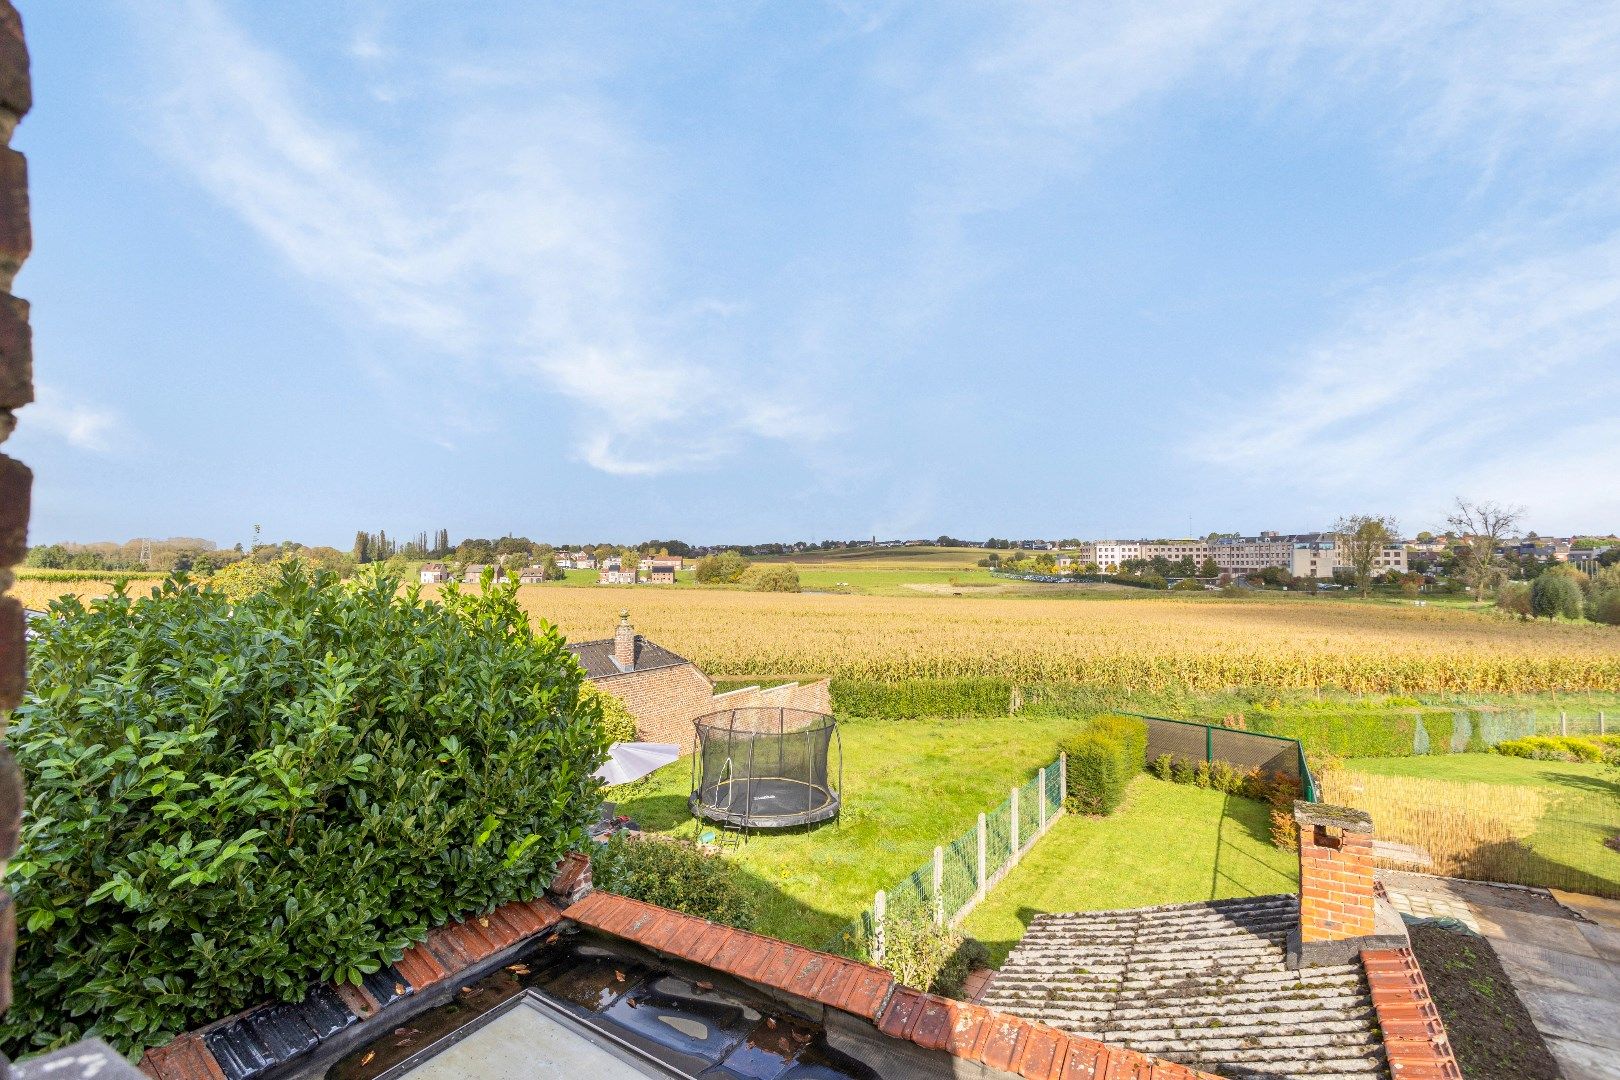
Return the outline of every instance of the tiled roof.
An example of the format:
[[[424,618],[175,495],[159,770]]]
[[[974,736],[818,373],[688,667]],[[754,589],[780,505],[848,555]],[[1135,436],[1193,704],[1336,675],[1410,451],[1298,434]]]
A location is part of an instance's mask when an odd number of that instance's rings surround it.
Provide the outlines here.
[[[1360,964],[1295,970],[1287,966],[1285,944],[1288,931],[1298,926],[1298,899],[1283,895],[1136,909],[1037,916],[984,995],[983,1003],[1059,1028],[1236,1078],[1310,1077],[1314,1080],[1380,1080],[1389,1076],[1373,1000]]]
[[[597,679],[625,673],[613,661],[615,641],[611,638],[592,641],[571,643],[566,647],[574,653],[585,670],[588,678]],[[637,672],[684,665],[690,661],[657,644],[650,641],[638,634],[635,638],[635,653],[634,668]]]
[[[564,911],[566,919],[647,948],[873,1022],[884,1034],[1003,1073],[1034,1080],[1215,1080],[1211,1075],[1131,1050],[1065,1033],[1042,1023],[902,987],[888,971],[606,893],[596,891]]]
[[[538,935],[562,920],[558,907],[543,899],[508,903],[487,914],[432,930],[425,941],[406,950],[399,962],[365,977],[361,985],[316,986],[301,1003],[264,1005],[180,1036],[164,1045],[147,1050],[138,1067],[153,1080],[253,1080],[309,1052],[329,1038],[375,1015],[390,1003],[428,989]],[[579,882],[583,860],[570,855],[552,888],[565,895]]]
[[[1411,949],[1363,950],[1362,957],[1386,1049],[1391,1075],[1397,1080],[1462,1080],[1462,1074],[1453,1054],[1443,1023],[1429,993],[1424,977]]]

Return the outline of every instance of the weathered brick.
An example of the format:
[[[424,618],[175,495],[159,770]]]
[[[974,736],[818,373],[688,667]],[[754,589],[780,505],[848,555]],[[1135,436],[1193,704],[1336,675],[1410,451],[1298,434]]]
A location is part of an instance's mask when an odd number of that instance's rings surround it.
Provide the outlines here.
[[[32,104],[31,89],[30,61],[24,38],[20,15],[10,0],[0,0],[0,110],[12,114],[12,123],[30,110]]]
[[[27,550],[27,531],[30,509],[32,473],[26,466],[4,454],[0,454],[0,565],[12,566],[22,562]]]
[[[9,291],[16,274],[31,252],[32,240],[28,193],[26,160],[22,154],[9,148],[0,148],[0,290]]]
[[[24,788],[22,776],[10,749],[0,744],[0,861],[8,860],[16,854],[20,833],[20,822],[24,806]]]
[[[20,703],[26,683],[25,644],[26,625],[23,609],[19,601],[11,597],[0,597],[0,711],[13,709]]]
[[[32,368],[32,342],[28,302],[6,293],[0,293],[0,408],[16,408],[33,401]]]

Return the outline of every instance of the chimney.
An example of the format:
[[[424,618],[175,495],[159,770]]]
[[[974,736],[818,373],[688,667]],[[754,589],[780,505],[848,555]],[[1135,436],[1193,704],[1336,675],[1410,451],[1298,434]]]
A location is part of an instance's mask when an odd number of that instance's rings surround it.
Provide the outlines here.
[[[622,671],[634,670],[636,649],[636,635],[628,619],[628,611],[621,611],[621,621],[616,630],[614,642],[614,661]]]
[[[1293,814],[1299,830],[1299,930],[1289,938],[1288,956],[1293,968],[1352,964],[1362,950],[1407,947],[1405,928],[1393,908],[1376,897],[1373,866],[1373,826],[1370,816],[1363,810],[1296,801]]]

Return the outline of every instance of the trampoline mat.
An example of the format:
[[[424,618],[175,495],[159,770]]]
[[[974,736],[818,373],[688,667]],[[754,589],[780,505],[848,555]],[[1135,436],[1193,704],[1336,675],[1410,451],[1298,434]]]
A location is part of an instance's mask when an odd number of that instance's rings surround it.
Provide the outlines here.
[[[825,788],[786,778],[756,778],[724,781],[703,792],[704,798],[695,793],[690,797],[693,813],[714,820],[760,827],[785,826],[824,820],[835,815],[838,809],[838,797]]]

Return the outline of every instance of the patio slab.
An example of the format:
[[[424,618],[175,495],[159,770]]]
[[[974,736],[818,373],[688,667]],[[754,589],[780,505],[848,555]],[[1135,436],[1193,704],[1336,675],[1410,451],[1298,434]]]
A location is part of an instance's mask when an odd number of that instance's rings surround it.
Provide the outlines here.
[[[1379,876],[1396,908],[1415,914],[1450,915],[1477,929],[1492,946],[1566,1080],[1620,1080],[1620,902],[1560,892],[1504,887],[1403,872],[1379,871]],[[1457,913],[1456,907],[1467,907],[1471,919]]]

